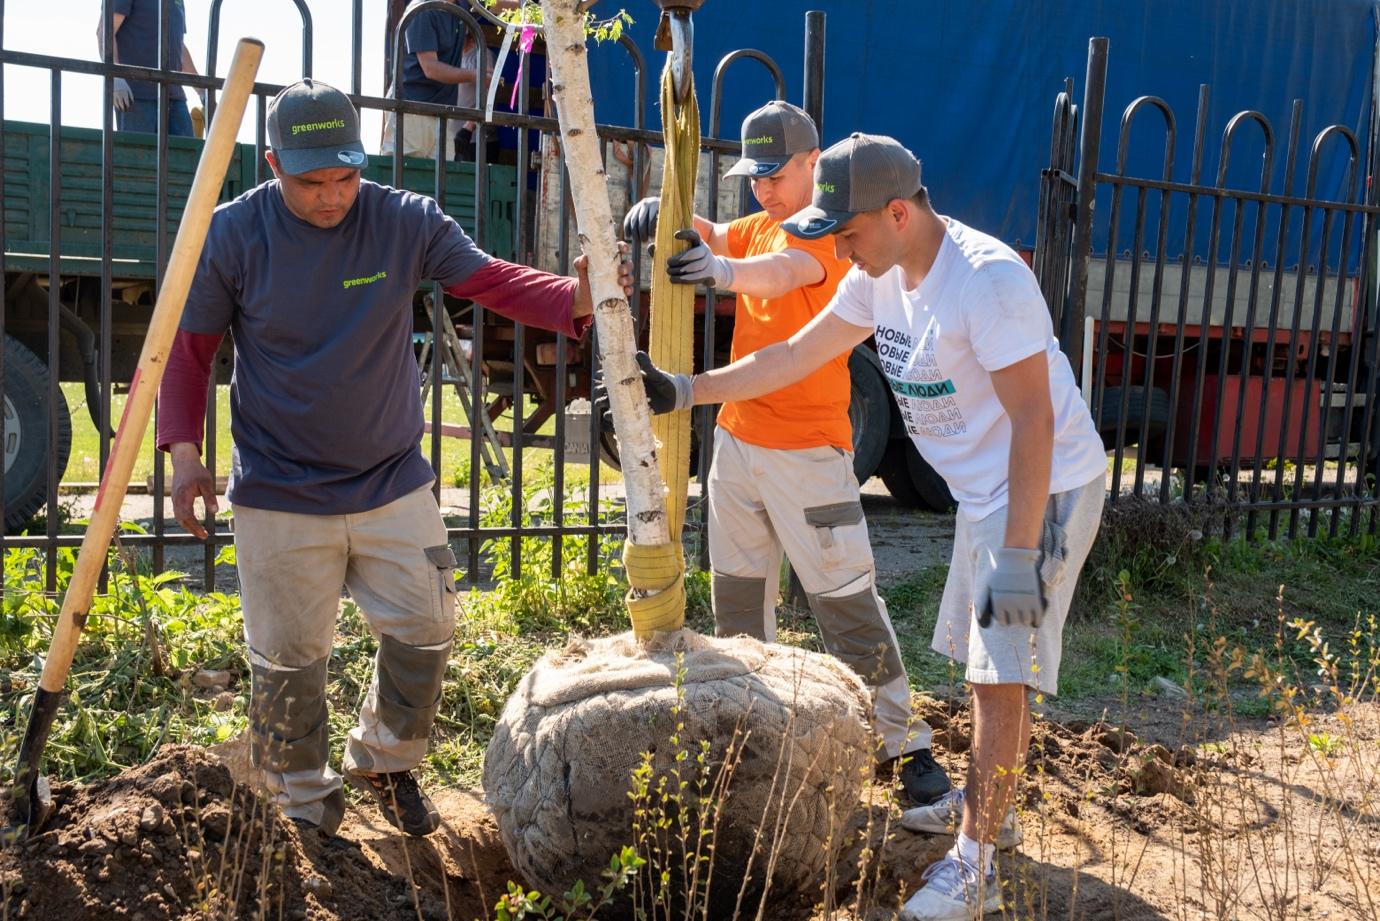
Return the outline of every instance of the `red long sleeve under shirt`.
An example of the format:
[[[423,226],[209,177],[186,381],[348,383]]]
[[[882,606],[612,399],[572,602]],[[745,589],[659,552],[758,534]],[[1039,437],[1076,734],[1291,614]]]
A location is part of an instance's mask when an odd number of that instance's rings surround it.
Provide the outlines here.
[[[592,316],[573,317],[572,310],[579,279],[559,276],[495,259],[464,280],[443,290],[452,297],[471,300],[515,322],[555,331],[574,339],[582,338],[592,321]],[[157,398],[159,407],[157,449],[167,451],[173,443],[194,443],[200,453],[204,435],[204,422],[212,365],[225,333],[207,334],[179,330],[172,346]]]

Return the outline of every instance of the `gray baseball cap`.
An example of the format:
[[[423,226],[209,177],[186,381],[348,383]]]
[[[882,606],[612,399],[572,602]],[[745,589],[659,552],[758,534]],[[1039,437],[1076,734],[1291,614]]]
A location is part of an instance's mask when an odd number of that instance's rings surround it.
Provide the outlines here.
[[[912,153],[891,137],[854,133],[847,138],[833,145],[821,154],[814,171],[815,185],[811,205],[784,221],[782,225],[791,235],[806,239],[814,239],[839,230],[856,214],[884,207],[890,200],[910,198],[921,189],[921,164]]]
[[[341,167],[363,169],[368,161],[360,139],[359,116],[354,106],[343,92],[323,82],[305,79],[284,88],[270,103],[267,115],[268,142],[283,172],[294,176],[318,169]]]
[[[814,150],[819,146],[818,132],[810,116],[800,108],[780,100],[775,100],[751,113],[744,120],[741,131],[743,155],[727,172],[727,176],[745,175],[754,178],[762,178],[774,174],[797,153]]]

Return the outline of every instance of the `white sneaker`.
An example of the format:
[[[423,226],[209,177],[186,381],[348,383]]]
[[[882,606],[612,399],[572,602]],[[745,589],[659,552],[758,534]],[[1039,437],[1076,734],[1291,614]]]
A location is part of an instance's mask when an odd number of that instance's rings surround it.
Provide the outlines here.
[[[964,788],[956,788],[928,806],[915,807],[904,811],[900,823],[902,827],[910,831],[934,834],[956,834],[961,826],[965,796]],[[1019,846],[1023,836],[1014,808],[1009,808],[998,829],[994,843],[998,850],[1012,850]]]
[[[988,913],[1000,911],[1003,907],[999,886],[994,873],[989,871],[984,879],[977,869],[963,862],[952,853],[925,870],[922,878],[926,884],[905,903],[900,914],[900,921],[973,921]]]

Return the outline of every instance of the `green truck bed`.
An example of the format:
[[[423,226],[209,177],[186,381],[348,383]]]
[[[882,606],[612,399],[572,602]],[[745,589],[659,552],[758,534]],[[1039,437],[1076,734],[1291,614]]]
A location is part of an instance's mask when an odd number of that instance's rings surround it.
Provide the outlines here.
[[[6,120],[3,127],[4,271],[47,274],[51,249],[49,141],[49,125]],[[153,278],[155,271],[157,192],[156,172],[157,138],[153,135],[121,131],[114,136],[112,276],[115,280]],[[60,272],[65,276],[99,276],[101,272],[101,190],[102,140],[100,129],[65,127],[61,131],[60,197],[58,224],[61,251]],[[487,172],[486,249],[501,258],[513,258],[516,187],[514,167],[490,165]],[[171,247],[203,144],[199,139],[168,138],[167,246]],[[445,208],[470,234],[475,230],[475,164],[447,162]],[[255,185],[256,157],[254,145],[236,144],[220,200],[229,201]],[[405,158],[403,187],[425,194],[435,194],[435,161]],[[392,183],[392,157],[372,156],[364,177],[385,184]]]

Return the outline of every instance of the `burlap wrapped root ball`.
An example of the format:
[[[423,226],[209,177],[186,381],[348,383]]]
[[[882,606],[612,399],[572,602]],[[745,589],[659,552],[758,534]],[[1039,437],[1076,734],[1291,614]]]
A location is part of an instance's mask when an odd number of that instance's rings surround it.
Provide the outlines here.
[[[709,741],[712,764],[723,764],[727,752],[738,752],[715,840],[712,893],[735,897],[746,873],[750,891],[760,892],[771,860],[771,899],[817,894],[873,763],[876,743],[867,722],[871,702],[859,677],[830,656],[744,638],[717,639],[682,630],[640,644],[629,633],[597,640],[573,640],[564,650],[546,655],[522,681],[503,709],[484,764],[484,788],[513,864],[529,885],[556,896],[580,880],[597,887],[612,855],[633,842],[632,774],[644,752],[653,752],[656,776],[668,776],[677,748],[690,750],[681,775],[692,775],[701,740]],[[681,743],[674,746],[677,654],[683,655]]]

